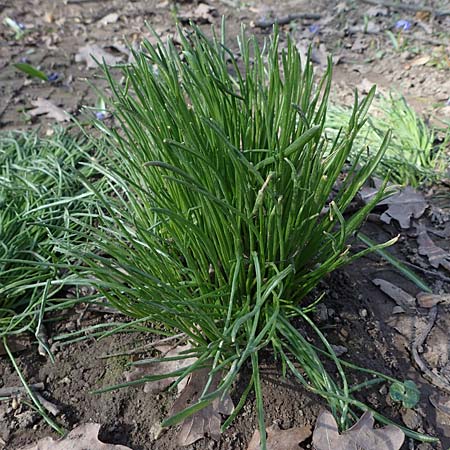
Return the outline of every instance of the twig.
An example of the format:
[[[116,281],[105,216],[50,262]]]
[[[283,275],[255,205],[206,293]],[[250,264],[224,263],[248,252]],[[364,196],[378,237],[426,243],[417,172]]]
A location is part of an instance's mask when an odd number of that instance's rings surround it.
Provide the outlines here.
[[[68,4],[75,4],[88,3],[92,3],[100,1],[105,1],[103,0],[65,0],[65,3]]]
[[[430,309],[429,316],[428,315],[429,320],[427,325],[424,331],[415,338],[411,348],[412,355],[415,363],[421,371],[424,378],[428,380],[431,384],[448,393],[450,393],[450,384],[447,382],[440,376],[432,372],[428,367],[419,354],[418,348],[422,346],[425,342],[430,332],[434,325],[437,318],[437,306],[435,306]]]
[[[180,339],[180,343],[188,337],[185,333],[179,333],[179,334],[171,336],[152,342],[146,344],[124,352],[120,352],[109,354],[105,354],[98,357],[100,359],[104,359],[108,358],[128,355],[135,354],[143,353],[150,348],[154,348],[154,347],[163,343],[169,342],[176,339]]]
[[[259,21],[255,22],[255,26],[261,28],[267,28],[271,27],[276,24],[280,25],[284,25],[296,20],[302,19],[313,20],[317,20],[321,18],[321,15],[316,13],[294,13],[296,14],[291,14],[283,17]]]
[[[61,411],[59,407],[58,407],[54,404],[46,399],[41,395],[37,392],[34,393],[44,408],[54,416],[58,416]]]
[[[394,9],[415,12],[421,11],[428,12],[437,17],[442,16],[446,16],[450,15],[450,10],[436,10],[430,7],[423,6],[419,5],[414,5],[402,3],[397,3],[389,1],[381,0],[361,0],[365,3],[373,5],[386,7]]]
[[[425,37],[420,36],[408,35],[408,39],[426,43],[434,45],[441,46],[448,45],[443,41],[439,40]]]
[[[402,263],[422,272],[433,276],[439,278],[443,281],[448,282],[450,282],[450,277],[443,275],[439,272],[435,272],[431,270],[425,269],[415,264],[402,260]]]
[[[8,387],[0,388],[0,397],[8,397],[15,396],[19,394],[23,394],[28,392],[27,391],[23,386],[15,386],[13,387]],[[39,383],[33,384],[29,386],[33,391],[42,390],[44,389],[44,383],[40,382],[42,383]]]

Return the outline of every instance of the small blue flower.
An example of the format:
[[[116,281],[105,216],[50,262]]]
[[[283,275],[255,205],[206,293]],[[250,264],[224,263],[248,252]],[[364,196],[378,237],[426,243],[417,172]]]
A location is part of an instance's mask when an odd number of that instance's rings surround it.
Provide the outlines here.
[[[103,120],[107,117],[107,115],[106,111],[97,111],[95,114],[97,119],[102,121]]]
[[[28,64],[31,61],[26,57],[22,57],[18,60],[22,63]]]
[[[51,72],[47,77],[48,81],[52,82],[58,80],[59,78],[59,74],[55,72]]]
[[[19,22],[16,22],[17,26],[22,30],[25,30],[26,28],[26,27],[23,23]]]
[[[312,34],[316,34],[318,33],[320,29],[319,25],[315,24],[311,24],[313,25],[310,25],[308,29],[309,29],[309,30]]]
[[[411,29],[412,25],[408,20],[403,19],[396,21],[395,27],[397,30],[401,30],[406,31],[410,29]]]
[[[446,102],[446,106],[450,106],[450,97],[449,97]]]

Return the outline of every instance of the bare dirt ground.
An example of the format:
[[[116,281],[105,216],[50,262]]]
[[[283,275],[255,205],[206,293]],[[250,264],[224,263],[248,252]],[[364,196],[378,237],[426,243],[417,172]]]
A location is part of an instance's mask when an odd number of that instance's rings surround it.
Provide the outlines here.
[[[369,1],[255,1],[241,2],[233,0],[183,1],[68,0],[64,2],[23,0],[0,1],[0,19],[10,18],[24,26],[20,37],[7,25],[0,25],[0,128],[4,130],[40,127],[46,133],[56,122],[67,123],[65,111],[82,120],[95,112],[81,107],[96,107],[99,95],[91,85],[106,93],[106,84],[88,55],[92,53],[111,62],[128,61],[130,56],[125,43],[135,45],[145,38],[154,39],[144,24],[149,23],[160,36],[174,35],[177,20],[186,23],[191,19],[206,30],[225,16],[231,49],[242,22],[261,39],[271,33],[270,24],[291,14],[307,13],[316,18],[294,20],[281,26],[283,41],[288,32],[302,50],[313,44],[313,57],[318,71],[322,70],[328,51],[334,55],[335,69],[334,100],[351,105],[354,88],[363,93],[375,82],[381,90],[398,89],[429,121],[450,120],[450,12],[450,3],[442,1],[405,2],[410,8],[378,6]],[[425,192],[426,212],[406,230],[400,230],[396,221],[387,226],[378,219],[383,210],[375,212],[365,229],[378,243],[401,232],[400,241],[390,250],[414,267],[441,300],[437,306],[421,303],[397,304],[373,283],[373,279],[385,279],[415,296],[420,290],[373,255],[327,278],[319,288],[327,294],[316,319],[331,342],[346,348],[345,357],[356,363],[398,378],[415,380],[421,390],[421,402],[412,410],[405,410],[390,401],[385,385],[363,391],[359,397],[387,416],[413,429],[436,436],[442,441],[434,446],[407,441],[401,449],[447,449],[450,445],[450,350],[449,346],[450,302],[444,295],[449,292],[450,228],[450,194],[445,188],[431,188]],[[44,383],[43,395],[62,409],[56,420],[69,430],[81,423],[92,421],[103,424],[100,434],[102,441],[127,445],[134,450],[172,450],[176,448],[176,429],[167,430],[155,441],[158,425],[170,408],[170,394],[145,395],[141,388],[121,390],[94,396],[90,391],[123,381],[125,366],[133,357],[101,358],[106,354],[132,348],[138,339],[147,340],[147,335],[121,335],[98,341],[91,339],[57,348],[55,364],[38,354],[34,345],[17,355],[19,365],[29,383]],[[325,402],[305,392],[293,379],[283,379],[275,362],[268,355],[262,375],[268,425],[275,421],[282,429],[313,424]],[[0,448],[15,450],[52,433],[44,421],[24,403],[0,402]],[[207,437],[186,448],[199,449],[245,449],[256,427],[254,399],[250,398],[239,417],[217,442]],[[68,317],[49,328],[50,337],[76,331],[89,325],[117,318],[89,310],[80,317],[81,311],[72,311]],[[417,226],[426,228],[434,243],[443,250],[442,262],[434,267],[419,247]],[[0,387],[19,386],[21,382],[6,358],[0,357]],[[16,69],[13,63],[27,62],[45,72],[54,81],[31,79]],[[417,352],[430,373],[420,368],[413,352],[414,343],[427,326],[431,326]],[[399,20],[408,20],[407,30],[396,28]],[[241,392],[239,383],[231,396],[237,402]],[[354,380],[363,381],[368,378],[358,374]]]

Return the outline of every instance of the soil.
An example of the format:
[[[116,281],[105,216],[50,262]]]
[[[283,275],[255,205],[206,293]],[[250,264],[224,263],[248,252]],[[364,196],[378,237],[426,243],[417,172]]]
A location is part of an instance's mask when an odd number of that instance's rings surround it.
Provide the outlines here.
[[[208,32],[210,25],[219,23],[223,14],[226,18],[230,46],[243,22],[261,39],[270,33],[270,29],[257,26],[260,21],[300,12],[321,14],[321,19],[295,21],[281,27],[283,42],[289,32],[301,49],[313,44],[317,71],[322,71],[325,53],[333,51],[335,63],[334,100],[351,105],[354,88],[363,93],[371,83],[377,83],[382,92],[394,87],[402,92],[416,109],[432,121],[450,120],[450,49],[448,35],[450,15],[437,16],[417,8],[417,12],[374,6],[365,2],[325,0],[316,1],[262,1],[210,0],[204,2],[134,1],[119,0],[101,1],[67,0],[63,3],[46,0],[14,0],[0,3],[0,20],[9,17],[25,25],[25,34],[17,40],[9,26],[1,25],[0,62],[0,130],[37,128],[49,134],[56,121],[46,115],[33,116],[28,112],[37,98],[42,97],[82,120],[94,114],[92,110],[79,108],[95,106],[98,96],[89,83],[104,92],[106,84],[98,75],[98,69],[88,69],[85,62],[75,60],[80,47],[95,43],[124,62],[129,58],[123,45],[153,38],[145,26],[146,20],[161,36],[174,35],[176,18],[194,21]],[[413,338],[405,329],[416,320],[427,322],[430,310],[413,306],[400,313],[393,301],[371,282],[375,278],[384,278],[415,296],[420,289],[373,254],[329,276],[317,290],[326,296],[315,318],[331,343],[346,347],[345,358],[359,365],[402,379],[412,379],[421,389],[421,402],[412,410],[404,410],[390,400],[386,384],[359,393],[359,398],[395,421],[438,437],[441,442],[433,446],[407,440],[402,449],[444,449],[450,447],[450,416],[444,413],[449,409],[435,407],[437,395],[443,403],[447,397],[417,367],[410,352]],[[102,356],[133,347],[150,339],[147,335],[135,333],[114,335],[100,340],[91,339],[55,348],[55,363],[40,355],[34,345],[15,355],[28,383],[44,382],[43,395],[62,410],[56,421],[68,429],[89,421],[102,424],[100,438],[105,442],[127,445],[134,450],[172,450],[176,448],[176,428],[167,430],[155,441],[158,425],[170,408],[171,394],[146,395],[141,387],[124,389],[97,395],[90,391],[122,382],[130,355],[107,359]],[[263,391],[268,425],[274,421],[282,428],[314,424],[321,409],[327,407],[322,400],[308,393],[291,377],[283,378],[279,368],[268,354],[262,370]],[[380,222],[378,210],[363,230],[379,243],[401,232],[400,241],[390,249],[398,258],[412,265],[437,295],[449,292],[450,274],[442,268],[431,268],[426,258],[418,254],[415,227],[400,231],[396,223],[387,225]],[[0,402],[0,448],[15,450],[53,433],[44,421],[23,402]],[[437,306],[437,319],[420,354],[432,372],[450,383],[449,341],[450,309],[446,304]],[[245,449],[256,427],[254,399],[250,396],[241,414],[218,442],[206,437],[186,449]],[[433,205],[422,219],[435,243],[450,252],[448,212],[449,192],[444,186],[444,202],[439,203],[434,194]],[[102,322],[125,319],[113,315],[88,310],[83,314],[73,310],[67,319],[48,327],[51,338]],[[30,78],[13,67],[17,62],[27,62],[47,73],[57,73],[56,81],[46,82]],[[0,357],[0,387],[19,386],[20,380],[6,357]],[[238,402],[248,374],[245,370],[232,393],[234,403]],[[394,30],[398,19],[410,20],[413,28],[403,31]],[[443,1],[429,1],[426,5],[437,10],[450,9]],[[362,382],[370,377],[354,372],[352,381]],[[409,1],[407,5],[419,5],[417,1]]]

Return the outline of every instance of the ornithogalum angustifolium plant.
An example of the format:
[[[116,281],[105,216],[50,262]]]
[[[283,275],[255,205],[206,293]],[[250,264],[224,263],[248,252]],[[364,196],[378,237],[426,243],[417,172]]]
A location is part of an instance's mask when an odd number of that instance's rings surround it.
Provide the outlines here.
[[[87,140],[63,130],[58,130],[49,138],[40,138],[36,132],[23,133],[17,132],[0,134],[0,339],[28,331],[34,332],[39,339],[39,331],[45,310],[58,309],[63,302],[53,297],[65,282],[69,282],[68,270],[61,272],[55,266],[56,262],[67,263],[71,260],[58,253],[58,242],[69,241],[73,244],[75,237],[69,228],[76,226],[72,220],[89,221],[89,212],[81,208],[85,205],[80,201],[84,196],[83,185],[77,173],[81,170],[84,176],[89,176],[90,170],[86,165],[88,146]]]
[[[165,423],[172,424],[227,392],[247,362],[253,367],[250,386],[254,389],[263,446],[265,438],[258,358],[262,349],[271,348],[286,370],[291,370],[308,389],[326,398],[342,426],[346,425],[351,407],[362,405],[351,397],[343,366],[308,314],[314,308],[305,297],[327,274],[354,258],[348,240],[383,194],[382,189],[371,203],[354,213],[346,213],[347,207],[376,167],[386,147],[387,137],[374,157],[361,166],[345,165],[374,93],[373,89],[361,103],[357,99],[350,120],[331,144],[323,132],[331,81],[331,62],[321,80],[315,81],[310,60],[302,61],[294,44],[290,40],[282,51],[276,31],[263,49],[243,32],[239,39],[239,58],[224,46],[224,36],[210,40],[195,28],[186,34],[180,31],[181,44],[145,42],[132,63],[120,67],[122,78],[113,76],[114,69],[104,67],[113,93],[109,106],[118,128],[98,124],[109,142],[105,153],[110,164],[98,168],[105,176],[111,195],[100,194],[106,190],[92,187],[100,201],[99,227],[89,231],[100,252],[83,254],[100,289],[112,304],[131,316],[155,324],[154,331],[167,335],[185,333],[192,344],[192,351],[179,357],[196,356],[194,364],[177,373],[183,378],[203,366],[210,365],[210,382],[219,370],[223,376],[213,393],[206,389],[199,401]],[[317,350],[292,323],[294,318],[316,332],[322,349]],[[340,377],[333,379],[320,361],[325,357],[335,362]],[[231,418],[239,412],[241,401]]]

